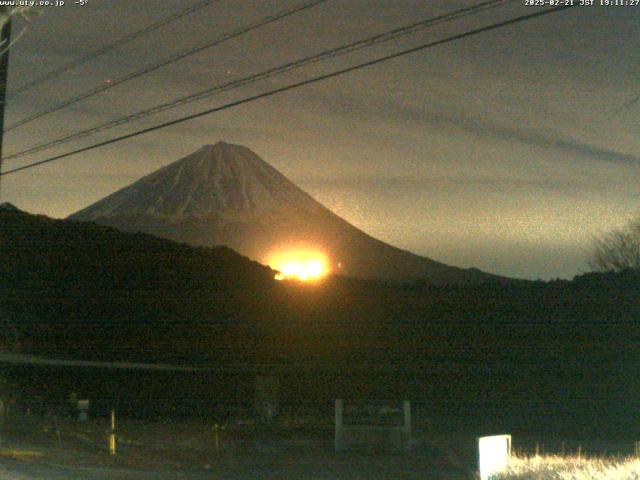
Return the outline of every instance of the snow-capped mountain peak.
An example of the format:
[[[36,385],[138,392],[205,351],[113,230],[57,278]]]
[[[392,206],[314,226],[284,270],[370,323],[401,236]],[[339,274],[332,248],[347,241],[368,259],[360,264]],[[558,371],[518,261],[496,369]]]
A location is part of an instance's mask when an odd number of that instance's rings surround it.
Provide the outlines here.
[[[205,145],[194,153],[158,170],[74,215],[86,220],[117,216],[133,216],[140,215],[156,217],[208,216],[212,214],[242,218],[260,215],[276,215],[280,212],[291,210],[317,210],[320,206],[307,194],[297,187],[279,172],[265,162],[248,148],[223,142],[212,145]]]

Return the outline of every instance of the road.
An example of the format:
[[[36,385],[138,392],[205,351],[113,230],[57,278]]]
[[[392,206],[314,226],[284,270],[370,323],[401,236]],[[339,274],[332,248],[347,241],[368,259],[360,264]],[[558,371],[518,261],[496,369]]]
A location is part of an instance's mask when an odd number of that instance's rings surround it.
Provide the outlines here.
[[[420,455],[409,455],[339,454],[328,453],[312,455],[298,452],[294,454],[261,454],[229,464],[221,464],[195,470],[148,470],[142,469],[98,466],[92,467],[52,463],[45,458],[29,460],[8,458],[0,458],[0,478],[8,480],[107,480],[127,480],[132,479],[147,480],[198,480],[213,479],[246,480],[262,479],[295,480],[374,480],[399,479],[466,480],[472,477],[469,473],[446,463],[439,458]]]

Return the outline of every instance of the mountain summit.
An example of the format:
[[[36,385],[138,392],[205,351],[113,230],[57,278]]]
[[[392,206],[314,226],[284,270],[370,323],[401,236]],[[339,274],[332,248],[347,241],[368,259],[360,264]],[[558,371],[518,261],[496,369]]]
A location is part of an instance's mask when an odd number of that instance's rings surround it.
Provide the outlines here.
[[[288,211],[313,210],[319,206],[313,199],[246,147],[220,142],[214,145],[206,145],[190,155],[152,173],[129,186],[74,214],[71,218],[98,221],[102,218],[139,216],[169,220],[193,217],[221,216],[236,221],[271,215]]]
[[[190,155],[152,173],[71,216],[73,220],[90,221],[115,227],[125,231],[139,231],[195,245],[211,246],[225,244],[258,261],[269,264],[275,254],[293,250],[320,251],[325,255],[332,272],[354,277],[400,281],[423,280],[435,284],[475,283],[502,279],[473,269],[459,269],[399,249],[373,238],[331,212],[246,147],[220,142],[214,145],[207,145]]]

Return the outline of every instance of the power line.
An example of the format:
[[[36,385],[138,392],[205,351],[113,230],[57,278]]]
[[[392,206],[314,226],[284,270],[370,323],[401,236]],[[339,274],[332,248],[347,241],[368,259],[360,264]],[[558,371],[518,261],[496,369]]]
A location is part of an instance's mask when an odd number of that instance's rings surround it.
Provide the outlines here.
[[[182,364],[137,362],[129,361],[103,361],[67,359],[26,354],[20,354],[0,352],[0,365],[15,365],[25,367],[50,367],[142,371],[170,372],[217,373],[257,374],[278,372],[283,373],[292,373],[317,370],[330,371],[338,370],[343,372],[345,367],[339,363],[333,364],[313,359],[302,361],[294,361],[288,360],[281,363],[222,363],[218,360],[214,363]],[[406,371],[411,368],[402,362],[392,359],[395,363],[383,365],[379,363],[375,364],[359,361],[357,352],[349,363],[349,370],[383,371],[394,372],[399,369]],[[463,356],[452,356],[426,357],[432,368],[440,368],[444,366],[473,367],[472,360]],[[514,362],[510,359],[499,359],[491,358],[489,365],[510,365]]]
[[[52,157],[4,172],[0,172],[0,176],[7,175],[89,151],[141,135],[207,115],[221,111],[305,86],[316,83],[372,66],[413,53],[475,35],[561,11],[573,7],[574,5],[561,6],[521,16],[458,34],[439,40],[408,49],[326,74],[278,88],[196,113],[105,141]]]
[[[24,118],[7,127],[4,131],[8,132],[42,117],[104,92],[112,88],[148,74],[171,64],[245,34],[262,27],[278,21],[300,12],[324,3],[329,0],[313,0],[279,12],[274,15],[271,15],[251,24],[222,35],[207,43],[185,50],[173,55],[166,59],[129,74],[121,78],[108,83],[70,98],[45,110]]]
[[[93,51],[82,57],[65,64],[58,68],[53,70],[30,82],[24,84],[13,91],[10,98],[12,98],[29,90],[40,84],[53,79],[90,61],[96,58],[112,51],[145,35],[170,24],[182,18],[206,7],[220,0],[203,0],[195,4],[174,14],[120,39],[97,50]]]
[[[469,7],[418,22],[386,32],[362,39],[340,47],[331,49],[291,62],[236,80],[212,87],[200,92],[183,97],[179,99],[128,115],[94,127],[47,142],[30,147],[25,150],[6,156],[5,161],[19,158],[64,144],[74,140],[107,130],[159,113],[190,103],[208,98],[216,94],[232,90],[294,70],[312,64],[352,52],[414,33],[420,30],[467,16],[472,15],[510,3],[517,0],[491,0]]]
[[[0,352],[0,364],[11,364],[37,366],[81,367],[135,370],[168,371],[204,371],[207,367],[197,367],[189,365],[159,364],[115,361],[110,362],[106,361],[71,360],[67,359],[51,358],[45,358],[33,355],[6,353]]]

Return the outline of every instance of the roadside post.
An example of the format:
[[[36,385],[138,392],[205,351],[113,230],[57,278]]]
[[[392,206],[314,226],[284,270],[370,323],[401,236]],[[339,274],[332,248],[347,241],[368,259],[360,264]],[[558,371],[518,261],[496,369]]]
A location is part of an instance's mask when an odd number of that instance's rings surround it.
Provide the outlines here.
[[[87,421],[88,417],[88,412],[90,405],[90,400],[86,399],[82,400],[78,400],[76,406],[77,404],[78,416],[78,420],[82,422]]]
[[[115,410],[111,411],[110,423],[109,446],[109,451],[110,455],[115,456],[116,454],[116,429]]]
[[[216,452],[219,452],[220,442],[220,431],[225,429],[225,426],[220,424],[216,423],[213,428],[214,429],[215,447]]]

